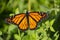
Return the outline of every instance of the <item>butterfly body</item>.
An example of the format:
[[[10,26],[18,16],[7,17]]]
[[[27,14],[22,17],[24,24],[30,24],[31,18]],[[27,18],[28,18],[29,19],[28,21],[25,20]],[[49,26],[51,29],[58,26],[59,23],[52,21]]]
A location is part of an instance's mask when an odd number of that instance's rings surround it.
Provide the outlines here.
[[[6,19],[7,21],[7,22],[16,24],[17,26],[18,24],[19,29],[24,30],[28,29],[28,28],[32,30],[36,28],[37,27],[37,23],[42,20],[42,18],[46,17],[46,13],[33,12],[28,12],[27,10],[26,14],[24,13],[15,15],[11,17]]]

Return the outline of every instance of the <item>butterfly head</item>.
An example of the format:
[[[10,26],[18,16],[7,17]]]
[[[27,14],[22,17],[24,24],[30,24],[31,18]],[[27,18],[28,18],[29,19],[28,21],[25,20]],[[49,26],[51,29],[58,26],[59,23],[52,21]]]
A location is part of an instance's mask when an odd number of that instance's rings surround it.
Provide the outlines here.
[[[26,11],[26,15],[30,14],[28,13],[30,12]]]

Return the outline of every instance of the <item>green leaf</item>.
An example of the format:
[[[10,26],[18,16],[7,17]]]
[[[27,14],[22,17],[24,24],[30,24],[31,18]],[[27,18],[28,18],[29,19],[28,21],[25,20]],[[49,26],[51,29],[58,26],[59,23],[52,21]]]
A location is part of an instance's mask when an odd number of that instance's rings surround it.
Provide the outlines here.
[[[2,31],[0,31],[0,35],[2,35]]]
[[[50,21],[50,25],[52,26],[55,20],[56,19],[54,19]]]
[[[58,30],[54,35],[55,40],[58,40],[59,35],[58,32]]]
[[[50,30],[53,32],[55,32],[54,28],[51,26],[50,25]]]
[[[10,24],[10,25],[8,29],[8,33],[11,34],[9,33],[14,32],[14,29],[18,27],[16,25]]]
[[[52,26],[55,20],[56,19],[54,19],[50,21],[50,30],[53,32],[55,32],[54,28]]]
[[[14,38],[17,40],[21,40],[21,38],[18,34],[14,34]]]

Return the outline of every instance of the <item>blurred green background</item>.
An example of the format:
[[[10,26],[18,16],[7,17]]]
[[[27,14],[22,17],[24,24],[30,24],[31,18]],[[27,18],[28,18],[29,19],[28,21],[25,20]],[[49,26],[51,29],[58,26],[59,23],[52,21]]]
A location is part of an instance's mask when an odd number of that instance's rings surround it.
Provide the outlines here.
[[[28,0],[0,0],[0,40],[60,40],[60,8],[59,3],[60,5],[60,0],[29,0],[30,2],[31,7],[31,11],[47,12],[46,13],[48,14],[48,18],[47,16],[46,20],[44,20],[40,23],[39,24],[37,29],[35,30],[27,30],[23,32],[24,31],[19,30],[17,26],[13,24],[8,24],[5,22],[5,18],[6,18],[15,14],[17,14],[25,12],[25,10],[28,10]]]

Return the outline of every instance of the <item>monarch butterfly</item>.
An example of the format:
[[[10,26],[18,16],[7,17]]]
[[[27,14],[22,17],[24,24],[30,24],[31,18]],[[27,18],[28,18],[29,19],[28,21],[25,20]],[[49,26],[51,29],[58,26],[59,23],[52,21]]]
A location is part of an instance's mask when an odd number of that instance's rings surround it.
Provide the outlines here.
[[[41,19],[47,16],[47,14],[42,12],[41,13],[37,12],[26,12],[26,15],[25,13],[19,14],[17,14],[11,17],[7,18],[6,19],[7,22],[16,24],[17,26],[18,24],[19,29],[24,30],[28,29],[29,28],[32,30],[36,28],[39,21],[43,20]]]

